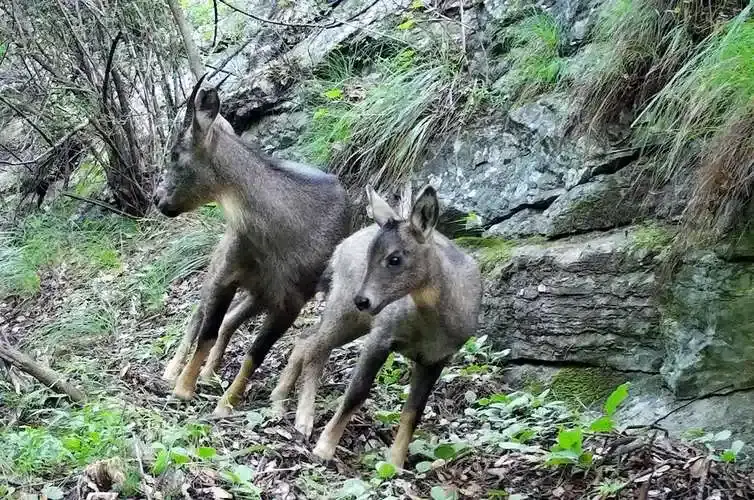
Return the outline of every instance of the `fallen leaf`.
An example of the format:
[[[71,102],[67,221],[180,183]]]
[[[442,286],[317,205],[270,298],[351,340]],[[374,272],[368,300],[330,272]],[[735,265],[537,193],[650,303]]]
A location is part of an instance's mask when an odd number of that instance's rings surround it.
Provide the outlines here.
[[[210,493],[215,500],[221,500],[232,499],[233,495],[227,491],[219,487],[213,487],[204,489],[204,491]]]

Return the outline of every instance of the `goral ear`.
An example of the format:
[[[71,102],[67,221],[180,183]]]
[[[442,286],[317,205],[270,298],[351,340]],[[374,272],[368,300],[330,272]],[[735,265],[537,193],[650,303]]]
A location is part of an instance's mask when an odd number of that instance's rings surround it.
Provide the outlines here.
[[[378,195],[371,185],[367,185],[366,190],[372,217],[378,225],[383,226],[391,221],[396,221],[400,219],[396,213],[383,198]]]
[[[425,241],[429,237],[439,221],[439,203],[436,190],[431,185],[427,185],[419,193],[412,207],[410,219],[410,224]]]
[[[197,92],[194,103],[194,117],[193,121],[194,135],[194,140],[203,140],[206,136],[219,113],[220,105],[220,99],[217,91],[214,87],[209,89],[201,89]]]

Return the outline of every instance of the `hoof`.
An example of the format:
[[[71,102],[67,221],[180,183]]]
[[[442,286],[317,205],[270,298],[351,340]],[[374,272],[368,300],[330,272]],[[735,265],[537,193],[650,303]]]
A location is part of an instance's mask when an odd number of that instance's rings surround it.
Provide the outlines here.
[[[217,417],[226,417],[230,416],[233,412],[233,407],[225,401],[221,400],[217,405],[213,411],[213,415]]]
[[[214,380],[215,376],[215,371],[211,369],[207,369],[206,366],[200,373],[199,377],[201,381],[206,382],[211,382]]]
[[[167,366],[162,376],[162,379],[174,386],[178,378],[180,370],[169,366]]]
[[[176,386],[173,391],[173,395],[177,398],[186,401],[192,400],[195,394],[195,391],[184,387]]]
[[[317,457],[325,461],[330,461],[334,457],[335,447],[327,443],[318,442],[312,453]]]
[[[278,419],[284,419],[287,413],[286,409],[285,400],[273,400],[271,403],[271,409],[274,416]]]
[[[313,419],[310,415],[309,417],[296,418],[295,426],[296,430],[300,433],[307,439],[309,439],[312,433],[314,424]]]

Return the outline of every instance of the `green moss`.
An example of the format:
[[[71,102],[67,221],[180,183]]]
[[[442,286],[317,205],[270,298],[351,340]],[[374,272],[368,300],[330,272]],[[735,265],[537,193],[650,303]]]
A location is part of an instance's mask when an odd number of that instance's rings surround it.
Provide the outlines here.
[[[569,367],[558,371],[553,378],[550,386],[552,398],[566,403],[576,408],[589,407],[604,400],[624,380],[613,372],[602,368],[590,367],[581,368]]]
[[[665,227],[655,223],[648,223],[639,227],[633,234],[633,247],[639,249],[644,249],[659,253],[664,251],[669,248],[675,235]]]
[[[512,256],[512,249],[517,245],[514,242],[500,238],[466,237],[462,237],[454,240],[458,245],[471,250],[475,250],[475,255],[483,271],[488,271],[495,267],[499,263],[507,261]]]
[[[529,393],[533,395],[539,395],[545,391],[546,387],[545,383],[541,380],[533,376],[526,376],[523,381],[523,387],[524,391]]]

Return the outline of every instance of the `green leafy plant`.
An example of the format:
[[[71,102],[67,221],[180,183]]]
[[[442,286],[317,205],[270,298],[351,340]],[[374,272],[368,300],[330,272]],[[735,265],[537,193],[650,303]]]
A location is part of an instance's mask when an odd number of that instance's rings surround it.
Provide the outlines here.
[[[409,30],[413,28],[416,24],[416,22],[414,18],[410,16],[407,16],[397,27],[397,29],[402,30]]]
[[[545,462],[548,465],[562,465],[566,464],[583,465],[587,465],[591,464],[593,454],[583,449],[583,439],[584,435],[581,428],[573,428],[571,429],[562,429],[558,432],[557,441],[546,457]]]
[[[327,99],[335,101],[342,99],[344,95],[343,90],[339,88],[333,88],[324,92],[323,94]]]
[[[380,410],[375,413],[375,418],[380,422],[387,425],[392,425],[396,423],[400,420],[400,412],[396,411],[390,411]]]
[[[717,445],[730,440],[733,433],[729,430],[723,430],[716,433],[703,432],[699,435],[693,438],[692,442],[698,443],[704,445],[707,449],[712,459],[718,461],[729,463],[736,462],[739,454],[745,445],[744,441],[738,440],[731,441],[730,447],[724,448]]]
[[[345,481],[341,487],[335,495],[335,499],[359,499],[366,498],[372,488],[370,484],[357,478],[352,478]]]
[[[724,450],[719,454],[714,457],[723,462],[729,463],[736,462],[739,454],[743,448],[745,444],[742,440],[736,440],[731,443],[731,447]]]
[[[393,464],[388,462],[381,461],[376,464],[375,468],[377,477],[384,480],[393,478],[397,473],[397,468]]]
[[[221,472],[221,476],[231,485],[233,493],[240,498],[252,498],[254,499],[261,498],[261,490],[253,484],[253,472],[248,466],[242,465],[235,465]]]
[[[402,357],[398,358],[391,352],[377,375],[377,380],[379,384],[388,386],[397,384],[406,373],[405,364],[402,360]]]
[[[27,477],[33,474],[38,475],[54,474],[73,467],[79,467],[100,459],[124,455],[127,448],[127,437],[130,431],[128,423],[121,410],[98,405],[88,405],[81,409],[70,411],[52,411],[46,428],[25,427],[15,430],[0,431],[0,440],[5,444],[0,451],[0,461],[8,466],[12,473],[20,477]]]
[[[430,493],[432,500],[456,500],[458,497],[457,493],[453,490],[444,488],[440,486],[432,486]]]
[[[629,484],[623,481],[611,479],[604,480],[597,486],[596,491],[600,499],[606,499],[617,495]]]
[[[615,389],[607,398],[603,406],[603,415],[595,420],[591,423],[589,429],[595,432],[609,432],[615,429],[616,424],[614,418],[614,416],[618,408],[628,396],[629,383],[624,383]]]

